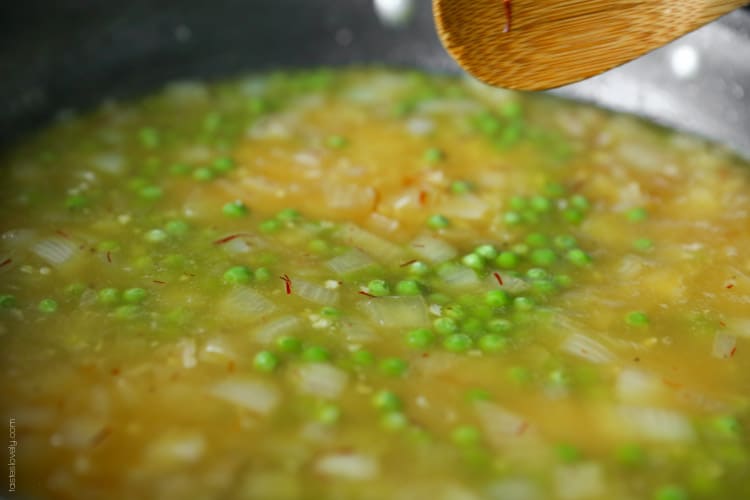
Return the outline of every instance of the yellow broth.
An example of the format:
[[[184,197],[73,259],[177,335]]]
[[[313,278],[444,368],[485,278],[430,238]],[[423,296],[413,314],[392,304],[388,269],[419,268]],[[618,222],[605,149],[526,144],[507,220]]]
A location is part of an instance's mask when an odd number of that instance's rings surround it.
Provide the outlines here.
[[[84,117],[68,117],[3,156],[0,195],[0,310],[2,413],[16,430],[16,490],[30,498],[370,499],[680,499],[749,497],[750,281],[750,169],[722,148],[624,116],[550,98],[495,90],[461,79],[378,69],[270,74],[219,84],[179,83],[137,103],[108,103]]]

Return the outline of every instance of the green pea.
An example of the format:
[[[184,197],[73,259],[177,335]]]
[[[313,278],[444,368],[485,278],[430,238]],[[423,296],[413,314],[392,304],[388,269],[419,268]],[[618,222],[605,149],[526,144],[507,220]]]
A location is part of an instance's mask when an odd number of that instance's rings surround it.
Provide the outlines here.
[[[450,190],[455,194],[466,194],[474,190],[473,184],[467,181],[453,181],[450,186]]]
[[[143,146],[149,149],[153,149],[159,146],[160,142],[160,137],[159,133],[155,128],[151,127],[144,127],[139,130],[138,136],[140,141]]]
[[[505,349],[508,342],[506,338],[502,336],[497,334],[492,333],[481,336],[479,340],[479,347],[482,351],[490,353],[495,352],[499,352]]]
[[[571,249],[576,247],[577,243],[576,238],[570,235],[559,235],[554,238],[554,244],[557,248],[566,250]]]
[[[363,349],[360,349],[353,352],[351,356],[354,363],[356,365],[364,367],[373,365],[375,361],[373,354]]]
[[[505,117],[512,120],[517,120],[521,118],[523,114],[523,108],[520,102],[516,101],[507,101],[502,105],[501,110],[501,114]]]
[[[9,294],[0,294],[0,308],[3,308],[8,309],[14,307],[16,304],[16,299],[13,295]]]
[[[581,195],[575,195],[570,198],[569,202],[570,206],[581,211],[585,212],[590,208],[590,204],[588,200],[585,196]]]
[[[450,334],[454,333],[458,331],[458,325],[454,319],[447,317],[441,317],[434,320],[433,324],[434,328],[438,333],[443,334]]]
[[[308,243],[307,248],[311,251],[315,253],[322,254],[328,252],[330,248],[328,244],[325,240],[319,239],[313,239]]]
[[[251,99],[248,103],[248,108],[251,113],[256,114],[261,114],[267,112],[271,108],[271,104],[267,100],[260,97],[256,97]]]
[[[587,253],[580,249],[572,249],[567,252],[566,256],[567,260],[574,264],[578,266],[585,266],[591,263],[591,257]]]
[[[269,219],[262,222],[259,226],[260,230],[265,233],[272,233],[278,231],[281,227],[281,223],[277,220],[273,219]]]
[[[146,240],[152,243],[157,243],[162,242],[168,239],[168,236],[166,232],[160,229],[153,229],[148,231],[145,236]]]
[[[140,314],[141,308],[137,305],[131,304],[119,306],[115,309],[114,314],[117,318],[122,319],[130,319],[134,318]]]
[[[278,212],[275,216],[277,220],[284,222],[294,222],[302,217],[301,213],[297,210],[293,208],[285,208]]]
[[[522,211],[528,207],[528,202],[526,198],[522,196],[512,196],[509,201],[509,206],[512,210],[517,211]]]
[[[452,431],[451,436],[452,441],[458,445],[463,446],[469,446],[478,444],[481,440],[481,433],[477,427],[465,425],[456,428]]]
[[[415,348],[419,349],[423,349],[429,347],[434,341],[434,335],[429,329],[422,328],[414,330],[407,333],[406,339],[409,346]]]
[[[480,270],[484,268],[484,262],[483,258],[479,255],[475,253],[471,253],[463,256],[462,261],[463,264],[468,267],[476,270]]]
[[[441,149],[437,148],[429,148],[424,152],[423,156],[423,160],[428,163],[437,163],[441,161],[445,158],[445,153]]]
[[[409,272],[418,276],[423,276],[430,272],[429,266],[425,263],[421,261],[416,261],[411,263],[408,267]]]
[[[402,413],[398,411],[393,411],[385,414],[381,419],[381,424],[385,429],[393,431],[402,429],[406,428],[409,424],[408,418]]]
[[[566,191],[565,187],[561,183],[549,182],[544,187],[544,192],[549,196],[554,198],[558,198],[564,196]]]
[[[299,352],[302,348],[302,342],[295,337],[291,336],[281,336],[276,339],[275,343],[278,349],[279,349],[283,352],[290,353],[295,353]]]
[[[159,199],[163,197],[163,190],[161,187],[154,185],[148,185],[143,187],[139,191],[139,196],[144,199],[149,200],[155,200]]]
[[[485,135],[493,135],[497,133],[502,129],[503,125],[501,121],[496,117],[488,112],[480,114],[476,121],[478,129]]]
[[[85,207],[89,205],[89,200],[86,196],[78,194],[80,195],[72,195],[66,198],[65,204],[66,208],[73,209],[80,209]]]
[[[490,260],[495,259],[498,255],[498,253],[494,246],[489,244],[484,244],[486,245],[481,245],[476,248],[473,253],[480,256],[484,259]]]
[[[418,282],[413,280],[402,280],[397,283],[396,288],[396,294],[403,296],[415,296],[421,294],[421,290],[420,286]]]
[[[407,362],[399,358],[392,357],[390,358],[386,358],[381,361],[379,365],[380,371],[387,375],[392,376],[399,376],[403,375],[406,371],[408,367]]]
[[[483,401],[487,401],[491,399],[489,392],[483,389],[479,388],[472,388],[467,391],[465,397],[470,402]]]
[[[551,211],[553,205],[551,200],[546,197],[537,195],[538,196],[533,196],[530,200],[530,207],[535,211],[539,213],[546,213]]]
[[[271,278],[271,274],[270,270],[264,267],[260,267],[255,270],[254,276],[255,280],[259,282],[263,282],[267,281]]]
[[[555,281],[551,279],[541,279],[533,282],[533,287],[535,291],[544,294],[549,294],[554,293],[557,289],[557,285]]]
[[[243,202],[239,200],[236,200],[231,202],[227,203],[222,207],[222,211],[226,216],[233,217],[242,217],[248,214],[249,210]]]
[[[451,298],[446,295],[441,293],[431,293],[428,298],[430,302],[441,305],[444,305],[450,302]]]
[[[688,495],[682,487],[675,485],[667,485],[661,487],[654,492],[653,499],[656,500],[688,500]]]
[[[535,265],[544,266],[549,266],[555,263],[557,259],[556,255],[554,251],[548,248],[539,248],[532,251],[530,259]]]
[[[526,274],[529,279],[534,280],[546,279],[549,275],[547,271],[541,268],[529,268]]]
[[[639,311],[632,311],[626,315],[625,322],[630,326],[638,327],[643,326],[647,326],[650,322],[648,317],[646,313]]]
[[[517,243],[519,244],[514,244],[511,249],[512,253],[513,252],[518,256],[526,256],[529,252],[529,246],[523,243]]]
[[[554,277],[554,282],[560,287],[564,287],[562,288],[569,287],[572,283],[572,279],[570,276],[566,275],[558,275]]]
[[[112,252],[120,250],[120,246],[118,242],[110,240],[106,240],[98,243],[97,246],[97,250],[101,252],[108,252],[108,251]]]
[[[565,463],[571,463],[580,460],[580,451],[574,446],[570,444],[566,443],[562,443],[555,446],[555,452],[559,460]]]
[[[325,317],[332,318],[338,318],[341,316],[341,312],[336,308],[331,306],[325,306],[320,310],[320,314]]]
[[[516,366],[510,368],[508,372],[509,378],[515,382],[521,384],[529,382],[531,379],[531,374],[527,368]]]
[[[253,364],[255,368],[259,371],[269,373],[275,370],[279,363],[279,361],[276,355],[269,351],[259,351],[255,356],[253,360]]]
[[[72,283],[65,288],[65,293],[70,296],[77,297],[81,296],[88,287],[83,283]]]
[[[302,353],[302,359],[309,362],[322,362],[326,361],[330,359],[330,355],[327,349],[319,346],[308,346]]]
[[[214,179],[215,175],[214,171],[209,168],[205,167],[199,167],[194,170],[192,174],[194,179],[200,181],[209,181]]]
[[[642,447],[637,444],[626,444],[619,447],[616,451],[616,457],[619,462],[625,465],[634,466],[642,465],[645,460],[645,453]]]
[[[531,247],[543,247],[549,244],[549,239],[544,235],[540,233],[530,233],[526,238],[526,243]]]
[[[457,353],[464,352],[468,350],[473,346],[472,338],[465,334],[455,333],[446,337],[443,342],[443,346],[446,350]]]
[[[626,216],[629,221],[634,222],[640,222],[646,220],[648,217],[648,211],[644,208],[640,207],[638,208],[634,208],[626,212]]]
[[[517,212],[513,211],[509,211],[504,213],[503,217],[503,221],[508,225],[518,225],[522,223],[523,219],[521,215]]]
[[[171,235],[176,236],[183,236],[189,231],[190,227],[186,222],[179,220],[173,220],[166,223],[165,228],[166,232]]]
[[[402,409],[402,401],[393,391],[383,390],[375,394],[372,399],[372,403],[375,408],[386,411],[396,411]]]
[[[522,296],[518,296],[513,299],[513,305],[517,310],[522,311],[529,311],[533,309],[535,304],[532,298]]]
[[[483,332],[484,329],[482,319],[475,317],[470,317],[462,322],[461,328],[462,332],[471,335],[469,336],[474,336]]]
[[[344,137],[340,135],[332,135],[326,138],[326,144],[329,148],[334,149],[341,149],[348,145],[348,140]]]
[[[495,333],[505,333],[509,332],[512,328],[512,324],[509,320],[502,318],[495,318],[488,321],[486,325],[486,329],[490,332]]]
[[[50,314],[56,312],[58,308],[58,303],[54,299],[46,298],[40,301],[38,305],[38,310],[43,313]]]
[[[739,436],[741,428],[739,421],[735,418],[731,416],[720,416],[713,419],[712,425],[721,435],[734,438]]]
[[[518,266],[520,260],[518,255],[511,251],[504,251],[499,254],[495,260],[496,265],[503,269],[513,269]]]
[[[234,266],[227,270],[223,275],[223,279],[225,283],[236,284],[245,284],[250,282],[253,276],[253,273],[251,269],[245,266]]]
[[[103,288],[98,293],[98,301],[104,304],[111,305],[119,302],[120,298],[120,292],[115,288]]]
[[[324,424],[329,425],[334,424],[339,421],[341,415],[341,411],[338,406],[331,403],[326,403],[319,408],[317,412],[317,420]]]
[[[218,172],[224,173],[229,171],[233,169],[235,165],[234,161],[228,157],[221,157],[216,159],[215,159],[212,165],[214,169]]]
[[[448,218],[443,215],[439,214],[435,214],[430,216],[427,220],[427,226],[432,229],[441,229],[446,228],[450,226],[450,222]]]
[[[583,221],[584,215],[579,209],[569,207],[562,211],[563,219],[572,224],[579,224]]]
[[[645,238],[638,238],[633,243],[633,248],[639,251],[645,251],[649,250],[653,248],[653,243],[651,239]]]
[[[146,298],[148,294],[145,289],[136,287],[137,288],[131,288],[124,291],[122,296],[124,301],[133,304],[137,304],[141,302]]]
[[[390,294],[390,288],[388,284],[383,280],[379,279],[375,279],[370,281],[367,286],[369,293],[373,295],[378,297],[385,296]]]
[[[503,290],[491,290],[485,293],[485,303],[492,307],[503,307],[509,305],[511,302],[511,298],[509,294]]]

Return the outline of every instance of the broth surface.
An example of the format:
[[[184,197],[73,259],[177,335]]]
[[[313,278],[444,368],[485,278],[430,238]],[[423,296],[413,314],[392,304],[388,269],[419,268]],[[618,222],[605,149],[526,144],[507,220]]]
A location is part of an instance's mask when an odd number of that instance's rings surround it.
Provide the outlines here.
[[[467,80],[377,69],[269,74],[219,84],[179,83],[136,103],[109,103],[83,117],[68,117],[0,158],[0,343],[1,412],[16,430],[16,490],[30,498],[289,499],[653,499],[750,498],[750,367],[750,168],[723,148],[625,116],[555,99],[491,89]]]

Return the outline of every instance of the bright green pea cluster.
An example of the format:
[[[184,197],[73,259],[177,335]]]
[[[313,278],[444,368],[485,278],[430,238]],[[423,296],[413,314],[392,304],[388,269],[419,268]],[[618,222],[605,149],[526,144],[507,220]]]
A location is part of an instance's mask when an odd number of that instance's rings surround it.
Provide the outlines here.
[[[245,204],[240,200],[235,200],[227,203],[222,207],[222,211],[226,216],[231,217],[242,217],[248,214],[249,210]]]

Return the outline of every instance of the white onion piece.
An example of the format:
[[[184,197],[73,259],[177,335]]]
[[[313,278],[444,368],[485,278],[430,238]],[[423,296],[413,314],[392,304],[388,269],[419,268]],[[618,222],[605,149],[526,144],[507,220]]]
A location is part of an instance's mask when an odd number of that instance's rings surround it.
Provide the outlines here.
[[[323,305],[333,305],[339,302],[339,295],[338,291],[300,279],[293,279],[292,284],[292,289],[294,294],[298,295],[308,301]]]
[[[125,159],[123,155],[115,153],[102,153],[91,158],[90,163],[99,171],[111,174],[119,174],[123,172],[125,164]]]
[[[427,326],[429,321],[427,306],[424,300],[421,296],[391,296],[387,297],[379,297],[360,302],[360,306],[370,320],[385,328],[410,328]]]
[[[215,337],[207,340],[203,345],[198,355],[199,360],[203,362],[223,363],[231,359],[235,359],[238,357],[236,351],[228,341],[227,339],[219,337]]]
[[[90,417],[91,416],[81,415],[69,420],[64,421],[56,433],[51,436],[50,441],[55,445],[77,449],[88,448],[106,429],[106,423],[103,419]]]
[[[336,453],[324,456],[317,460],[315,467],[317,472],[324,475],[353,480],[363,480],[372,479],[378,476],[379,472],[379,463],[371,456],[353,453]]]
[[[593,363],[599,364],[610,363],[615,360],[615,356],[609,349],[599,342],[585,335],[576,333],[571,335],[561,344],[560,348],[564,351]]]
[[[730,359],[734,354],[736,347],[736,336],[723,332],[717,332],[714,337],[712,353],[714,357],[721,359]]]
[[[146,454],[146,459],[151,466],[169,466],[195,463],[203,456],[206,446],[206,442],[203,435],[194,431],[175,431],[160,436],[147,447]]]
[[[457,265],[449,265],[442,268],[438,271],[438,275],[446,286],[452,289],[463,290],[475,288],[481,283],[475,271],[465,266],[456,264]]]
[[[540,500],[544,497],[541,492],[540,487],[535,483],[529,480],[522,478],[508,478],[490,484],[487,490],[489,498],[500,500]]]
[[[744,319],[735,318],[730,320],[726,321],[727,325],[726,329],[727,333],[729,333],[738,337],[750,338],[750,318]]]
[[[50,237],[36,242],[30,249],[35,254],[47,262],[52,265],[58,266],[63,264],[70,260],[78,250],[78,245],[71,241],[62,237]]]
[[[276,387],[266,382],[251,379],[235,378],[231,378],[218,383],[211,388],[210,393],[217,398],[262,415],[266,415],[272,412],[276,408],[280,401],[281,395]]]
[[[242,287],[234,290],[227,294],[221,302],[220,307],[222,313],[229,320],[235,319],[248,320],[259,320],[276,309],[275,304],[250,287]]]
[[[303,324],[299,318],[291,315],[286,315],[271,320],[255,329],[252,336],[256,341],[264,344],[268,344],[272,342],[277,338],[283,335],[291,334],[301,328]]]
[[[618,374],[615,386],[615,391],[619,400],[626,403],[641,403],[649,401],[657,401],[665,391],[664,384],[654,375],[637,369],[625,368]]]
[[[333,399],[338,398],[348,382],[348,376],[346,372],[329,364],[323,363],[311,363],[300,366],[297,370],[297,381],[298,389],[303,393],[328,399]]]
[[[406,123],[406,127],[409,133],[414,136],[421,136],[430,134],[435,128],[435,124],[433,120],[427,118],[421,117],[414,117],[409,119]]]
[[[554,474],[557,493],[560,498],[566,500],[574,500],[596,498],[602,498],[607,489],[601,464],[591,462],[572,465],[561,465],[556,467]]]
[[[333,258],[326,262],[327,266],[338,275],[343,276],[361,271],[375,264],[375,261],[363,252],[356,249],[352,249],[344,254]]]
[[[529,423],[525,418],[502,407],[494,403],[483,401],[478,401],[475,405],[476,411],[480,422],[490,442],[496,446],[502,446],[516,439],[528,431]]]
[[[342,323],[341,330],[349,342],[358,343],[363,343],[370,342],[377,339],[378,336],[374,330],[369,326],[367,322],[356,319],[351,319]]]
[[[369,212],[375,204],[375,190],[369,186],[360,186],[346,182],[342,183],[330,182],[323,185],[322,189],[324,197],[326,201],[326,206],[337,211],[349,214],[353,212],[358,213]]]
[[[475,220],[482,219],[490,207],[485,201],[478,197],[473,195],[465,195],[460,197],[452,197],[447,199],[442,203],[437,211],[449,217],[458,219]]]
[[[620,431],[635,438],[667,442],[684,442],[694,440],[696,436],[692,424],[686,416],[674,411],[650,407],[643,407],[625,406],[617,409],[618,421],[616,425]]]
[[[346,244],[359,249],[376,259],[382,262],[392,262],[400,260],[403,256],[403,251],[399,246],[357,226],[353,224],[345,224],[336,236]]]
[[[419,256],[432,263],[440,263],[451,259],[457,256],[458,252],[455,248],[445,241],[426,234],[423,234],[414,239],[410,245]]]

